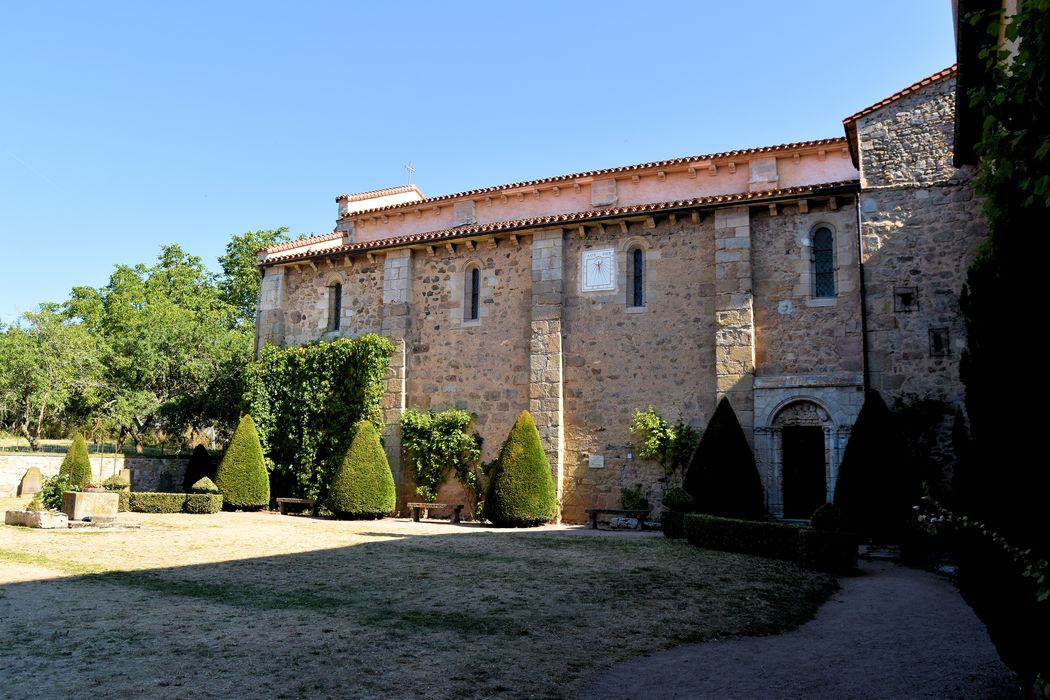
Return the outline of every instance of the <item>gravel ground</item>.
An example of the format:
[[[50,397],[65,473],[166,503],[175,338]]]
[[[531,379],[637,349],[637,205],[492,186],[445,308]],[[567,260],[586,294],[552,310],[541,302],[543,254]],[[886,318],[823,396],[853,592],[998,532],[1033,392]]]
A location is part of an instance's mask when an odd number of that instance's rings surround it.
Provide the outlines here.
[[[598,674],[585,684],[579,700],[600,700],[662,698],[1022,698],[1018,678],[1001,662],[983,626],[949,581],[935,575],[883,562],[863,562],[861,576],[841,579],[841,590],[824,605],[813,621],[782,635],[691,644],[620,663]]]

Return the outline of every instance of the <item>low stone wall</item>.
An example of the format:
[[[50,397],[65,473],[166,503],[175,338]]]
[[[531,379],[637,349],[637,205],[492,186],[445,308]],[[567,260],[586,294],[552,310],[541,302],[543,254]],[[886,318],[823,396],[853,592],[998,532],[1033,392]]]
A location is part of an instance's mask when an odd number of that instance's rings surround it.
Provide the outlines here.
[[[187,460],[179,459],[161,459],[117,456],[91,456],[94,479],[100,482],[126,469],[131,470],[132,491],[180,491]],[[0,455],[0,497],[16,497],[22,478],[31,467],[36,467],[44,478],[56,475],[64,458],[63,454],[34,454],[10,453]]]

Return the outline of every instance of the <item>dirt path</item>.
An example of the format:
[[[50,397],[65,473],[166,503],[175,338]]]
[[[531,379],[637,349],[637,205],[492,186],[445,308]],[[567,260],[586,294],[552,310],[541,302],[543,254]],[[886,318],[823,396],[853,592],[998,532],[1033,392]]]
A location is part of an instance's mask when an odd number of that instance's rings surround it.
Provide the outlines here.
[[[934,575],[886,563],[862,563],[863,575],[841,580],[842,590],[823,606],[814,620],[793,631],[777,636],[719,641],[684,646],[622,663],[594,676],[580,695],[581,700],[664,698],[1021,698],[1016,676],[1002,664],[984,628],[950,583]]]

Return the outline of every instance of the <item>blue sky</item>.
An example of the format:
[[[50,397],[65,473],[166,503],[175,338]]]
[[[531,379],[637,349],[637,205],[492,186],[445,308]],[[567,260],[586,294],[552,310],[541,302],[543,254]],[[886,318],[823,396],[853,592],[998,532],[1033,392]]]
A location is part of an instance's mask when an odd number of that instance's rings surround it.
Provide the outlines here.
[[[288,225],[294,234],[325,233],[335,225],[335,195],[405,184],[405,163],[415,163],[414,181],[428,196],[587,169],[840,135],[842,118],[955,61],[949,0],[693,2],[370,3],[338,2],[7,2],[0,12],[0,319],[7,324],[42,302],[63,300],[73,285],[103,285],[116,263],[152,262],[163,244],[178,243],[214,268],[231,234]]]

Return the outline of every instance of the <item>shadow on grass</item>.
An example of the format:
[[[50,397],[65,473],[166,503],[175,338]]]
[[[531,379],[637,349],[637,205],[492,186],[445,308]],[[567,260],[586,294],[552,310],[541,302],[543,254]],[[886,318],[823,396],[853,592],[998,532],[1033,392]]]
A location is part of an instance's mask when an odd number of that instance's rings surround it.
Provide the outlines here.
[[[366,534],[398,538],[318,551],[252,558],[249,552],[229,552],[237,560],[192,566],[79,574],[60,579],[0,586],[0,634],[19,643],[5,651],[5,685],[47,695],[102,689],[103,695],[268,694],[279,696],[404,697],[425,694],[434,697],[565,697],[584,675],[607,663],[675,644],[717,637],[776,633],[809,619],[834,587],[831,579],[787,563],[698,549],[663,539],[592,538],[571,535],[481,531],[451,535]],[[77,574],[76,565],[33,555],[5,559]]]

